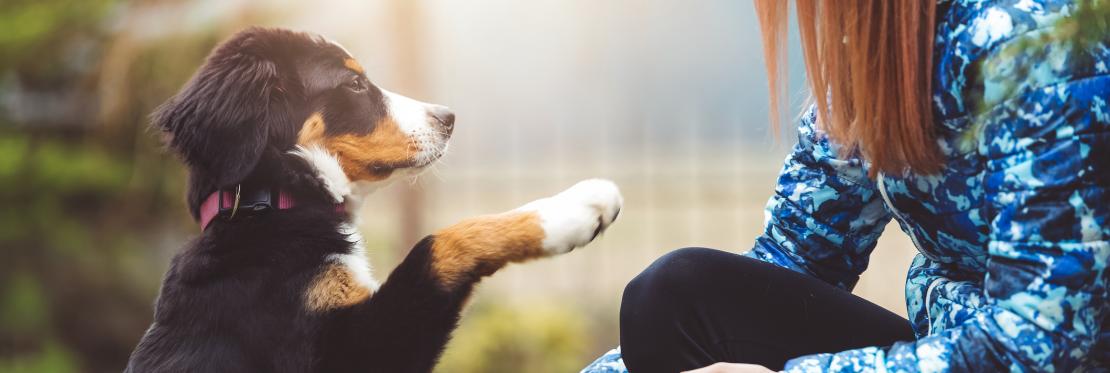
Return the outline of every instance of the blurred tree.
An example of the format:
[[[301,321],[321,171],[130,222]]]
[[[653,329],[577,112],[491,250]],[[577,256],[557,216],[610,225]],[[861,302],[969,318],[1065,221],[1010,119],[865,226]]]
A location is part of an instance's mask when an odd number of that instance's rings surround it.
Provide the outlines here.
[[[182,1],[54,0],[13,0],[0,4],[0,23],[6,26],[0,38],[0,207],[0,368],[0,372],[120,371],[152,317],[151,303],[169,256],[190,232],[181,200],[184,174],[177,162],[163,152],[156,136],[147,129],[147,114],[178,89],[227,30],[253,19],[248,15],[225,18],[194,28],[151,29],[149,19],[194,5]]]
[[[73,75],[86,72],[90,68],[88,64],[90,48],[106,36],[102,22],[117,0],[92,0],[78,1],[56,0],[7,0],[0,7],[0,24],[5,24],[5,32],[0,34],[0,66],[5,73],[15,73],[20,79],[22,84],[33,87],[45,87],[68,84]]]
[[[421,47],[425,42],[421,26],[422,14],[422,2],[407,0],[392,0],[389,4],[393,22],[389,25],[395,39],[401,42],[396,43],[391,55],[397,68],[395,73],[398,80],[398,90],[414,97],[424,97],[428,86],[422,78],[426,72],[422,64]],[[398,257],[404,257],[412,246],[428,233],[424,232],[425,215],[425,196],[422,188],[417,187],[418,179],[412,187],[397,190],[400,195],[398,202],[404,208],[400,208],[401,229],[398,250]]]

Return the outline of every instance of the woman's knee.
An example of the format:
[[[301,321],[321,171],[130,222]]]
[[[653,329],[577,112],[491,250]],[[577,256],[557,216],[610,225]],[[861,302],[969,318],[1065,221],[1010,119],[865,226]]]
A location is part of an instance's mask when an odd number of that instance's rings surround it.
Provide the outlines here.
[[[660,257],[629,282],[625,289],[622,301],[622,307],[630,307],[660,309],[681,302],[683,298],[689,296],[698,289],[704,288],[706,279],[705,270],[714,266],[708,265],[715,260],[720,260],[722,254],[727,255],[736,255],[717,250],[697,247],[692,247],[674,250]]]
[[[633,279],[625,288],[620,311],[620,332],[626,365],[635,370],[678,371],[709,364],[713,359],[706,359],[706,364],[684,364],[685,369],[677,369],[675,365],[652,366],[662,356],[701,356],[709,344],[713,343],[715,335],[698,326],[707,325],[705,317],[725,310],[704,309],[710,299],[723,297],[714,281],[719,281],[721,274],[713,275],[713,271],[730,271],[729,266],[713,264],[735,262],[736,254],[704,248],[685,248],[673,251],[659,258]]]

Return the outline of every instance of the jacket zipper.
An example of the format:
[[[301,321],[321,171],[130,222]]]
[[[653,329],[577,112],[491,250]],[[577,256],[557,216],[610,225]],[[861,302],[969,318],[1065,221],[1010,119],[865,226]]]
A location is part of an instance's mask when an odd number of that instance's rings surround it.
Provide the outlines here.
[[[929,300],[931,299],[931,294],[936,286],[940,283],[940,279],[933,279],[928,285],[927,289],[923,303],[925,310],[928,324],[927,333],[926,335],[932,335],[933,333],[931,313],[931,305]]]
[[[878,177],[877,186],[885,204],[886,204],[896,218],[901,222],[909,226],[908,220],[899,212],[892,202],[887,193],[884,180],[884,176],[880,171],[877,176]],[[917,250],[924,255],[922,250],[922,246],[919,242],[915,231],[910,227],[908,234],[912,242]]]
[[[909,227],[909,223],[894,205],[887,193],[883,173],[879,172],[877,176],[877,187],[884,202],[896,218],[901,222],[907,225],[910,229],[907,233],[918,252],[928,258],[929,256],[924,253],[916,235],[916,231]],[[925,309],[928,326],[928,335],[932,335],[932,321],[929,301],[932,290],[937,283],[935,278],[929,285],[922,303]]]

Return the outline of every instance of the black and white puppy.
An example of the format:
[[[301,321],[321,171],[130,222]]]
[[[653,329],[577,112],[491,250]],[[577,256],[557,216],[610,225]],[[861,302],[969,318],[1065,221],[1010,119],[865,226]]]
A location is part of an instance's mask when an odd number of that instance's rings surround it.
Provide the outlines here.
[[[603,180],[585,180],[555,196],[534,201],[512,211],[468,219],[423,238],[380,286],[372,277],[359,234],[353,229],[352,216],[362,196],[396,177],[417,173],[445,153],[455,118],[445,107],[420,102],[379,89],[368,80],[360,66],[341,46],[314,35],[278,29],[251,28],[237,34],[216,48],[188,84],[153,115],[153,122],[190,170],[187,202],[193,217],[201,221],[203,233],[174,257],[156,302],[155,319],[130,358],[128,372],[427,372],[433,368],[459,318],[460,311],[477,281],[507,264],[563,253],[589,243],[617,217],[623,199],[615,185]]]

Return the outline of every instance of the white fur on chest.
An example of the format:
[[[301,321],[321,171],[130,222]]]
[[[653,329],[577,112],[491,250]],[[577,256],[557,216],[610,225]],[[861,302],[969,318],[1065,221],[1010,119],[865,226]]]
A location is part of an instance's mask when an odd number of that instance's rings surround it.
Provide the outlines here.
[[[362,201],[362,197],[381,185],[366,185],[367,183],[352,183],[343,171],[337,159],[320,146],[311,146],[307,147],[297,146],[291,153],[301,157],[310,163],[315,169],[318,177],[336,203],[344,203],[346,210],[352,214],[358,210]],[[380,285],[372,275],[372,268],[366,255],[366,251],[362,237],[352,222],[344,222],[339,225],[338,232],[346,236],[349,246],[347,253],[329,255],[328,260],[346,267],[349,272],[359,284],[368,287],[376,292]]]
[[[339,228],[341,233],[347,236],[350,243],[349,252],[344,254],[333,254],[329,255],[328,260],[344,266],[356,281],[357,283],[366,287],[376,292],[380,285],[372,274],[372,268],[366,255],[366,251],[363,242],[362,237],[355,227],[348,223],[342,223]]]

